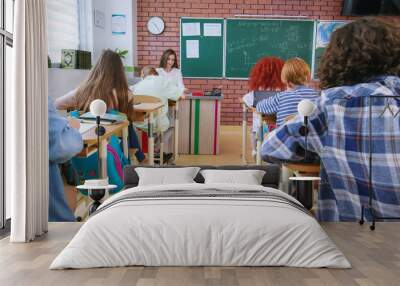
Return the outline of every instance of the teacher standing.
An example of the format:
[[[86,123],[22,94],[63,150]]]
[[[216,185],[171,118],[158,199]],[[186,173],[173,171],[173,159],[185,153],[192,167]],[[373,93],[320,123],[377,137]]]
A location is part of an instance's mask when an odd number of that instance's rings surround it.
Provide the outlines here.
[[[180,94],[182,94],[187,91],[184,85],[181,71],[178,67],[177,58],[175,51],[171,49],[166,49],[168,50],[165,50],[162,56],[160,61],[159,68],[156,69],[159,76],[166,78],[170,83],[178,87]]]

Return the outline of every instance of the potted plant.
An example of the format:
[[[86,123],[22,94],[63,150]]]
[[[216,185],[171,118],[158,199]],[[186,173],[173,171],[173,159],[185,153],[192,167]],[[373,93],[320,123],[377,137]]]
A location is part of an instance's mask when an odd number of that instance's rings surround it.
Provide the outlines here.
[[[132,72],[134,77],[138,77],[140,72],[140,68],[135,66],[124,66],[126,72]],[[126,49],[124,49],[116,48],[115,51],[120,57],[122,59],[126,59],[126,57],[129,51]]]

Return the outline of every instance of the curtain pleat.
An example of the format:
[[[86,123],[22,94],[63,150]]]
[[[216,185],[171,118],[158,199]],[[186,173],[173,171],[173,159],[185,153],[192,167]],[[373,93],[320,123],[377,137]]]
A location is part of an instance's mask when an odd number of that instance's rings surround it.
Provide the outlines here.
[[[45,6],[44,0],[22,0],[16,2],[15,12],[14,73],[14,93],[10,102],[10,118],[14,119],[11,125],[15,131],[10,130],[10,135],[6,149],[9,154],[6,158],[6,164],[12,165],[10,177],[6,178],[6,186],[11,188],[12,196],[12,206],[11,233],[10,242],[25,242],[30,241],[47,232],[48,222],[48,122],[47,95],[48,91],[47,66],[47,44]],[[11,149],[10,154],[8,148],[12,143],[16,147]]]

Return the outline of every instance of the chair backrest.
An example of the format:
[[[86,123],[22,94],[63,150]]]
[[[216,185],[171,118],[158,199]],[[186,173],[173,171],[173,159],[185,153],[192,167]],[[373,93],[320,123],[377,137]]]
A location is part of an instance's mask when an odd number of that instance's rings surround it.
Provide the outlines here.
[[[162,101],[158,98],[153,96],[145,95],[136,95],[136,93],[133,97],[135,106],[136,104],[145,103],[158,103]]]

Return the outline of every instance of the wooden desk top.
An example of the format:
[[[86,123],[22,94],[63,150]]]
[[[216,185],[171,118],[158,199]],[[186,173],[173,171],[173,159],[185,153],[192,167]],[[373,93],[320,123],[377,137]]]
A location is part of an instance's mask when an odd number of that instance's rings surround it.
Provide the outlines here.
[[[127,120],[117,124],[103,125],[101,126],[104,126],[106,130],[105,134],[98,139],[101,141],[109,137],[112,135],[119,135],[119,134],[123,128],[129,126],[129,120],[128,122]],[[97,144],[97,136],[95,132],[96,127],[94,127],[82,134],[82,138],[85,146],[89,146]]]
[[[198,99],[199,100],[215,100],[219,101],[224,99],[224,97],[223,95],[219,96],[199,96],[185,95],[185,98],[181,100],[192,100],[190,99],[194,100]]]
[[[283,165],[285,166],[293,171],[297,171],[301,173],[319,173],[320,171],[320,164],[312,163],[287,163]]]
[[[164,106],[163,105],[160,101],[159,103],[142,103],[134,105],[134,112],[143,112],[148,113],[156,111]]]

